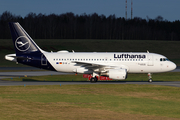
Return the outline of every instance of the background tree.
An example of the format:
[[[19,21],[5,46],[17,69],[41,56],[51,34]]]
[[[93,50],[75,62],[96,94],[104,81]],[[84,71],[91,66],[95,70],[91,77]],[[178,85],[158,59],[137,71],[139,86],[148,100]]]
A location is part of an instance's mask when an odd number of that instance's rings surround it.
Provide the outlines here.
[[[48,14],[50,15],[30,13],[23,18],[21,16],[17,16],[7,11],[6,11],[0,15],[0,39],[7,39],[11,38],[9,29],[8,22],[19,22],[30,35],[35,39],[113,39],[128,40],[126,39],[135,40],[169,40],[173,41],[176,40],[180,41],[180,22],[179,20],[172,22],[165,20],[162,16],[158,16],[154,19],[152,19],[147,16],[147,19],[143,19],[139,17],[134,17],[134,19],[129,19],[125,20],[125,18],[117,17],[115,15],[111,15],[107,17],[104,15],[99,15],[96,13],[86,15],[86,13],[79,15],[75,15],[71,12],[58,15],[56,14]]]

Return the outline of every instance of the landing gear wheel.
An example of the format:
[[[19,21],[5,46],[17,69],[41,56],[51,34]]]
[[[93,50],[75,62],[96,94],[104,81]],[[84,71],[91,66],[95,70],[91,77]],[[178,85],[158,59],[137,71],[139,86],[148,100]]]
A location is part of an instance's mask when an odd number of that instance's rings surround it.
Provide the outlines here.
[[[154,80],[150,79],[148,81],[149,83],[153,83],[151,82]]]
[[[153,79],[152,81],[152,74],[150,73],[148,73],[148,78],[149,76],[148,82],[151,83],[152,83]]]
[[[97,82],[97,78],[95,77],[93,77],[90,79],[91,83],[96,83]]]

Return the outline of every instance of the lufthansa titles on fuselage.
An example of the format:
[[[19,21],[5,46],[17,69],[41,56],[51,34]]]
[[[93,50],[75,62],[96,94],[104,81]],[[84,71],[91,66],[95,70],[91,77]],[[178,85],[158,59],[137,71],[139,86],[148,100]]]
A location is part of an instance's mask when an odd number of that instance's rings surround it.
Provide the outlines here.
[[[137,55],[131,54],[114,54],[114,58],[138,58],[142,59],[146,58],[146,55],[138,54],[140,55],[135,54]]]

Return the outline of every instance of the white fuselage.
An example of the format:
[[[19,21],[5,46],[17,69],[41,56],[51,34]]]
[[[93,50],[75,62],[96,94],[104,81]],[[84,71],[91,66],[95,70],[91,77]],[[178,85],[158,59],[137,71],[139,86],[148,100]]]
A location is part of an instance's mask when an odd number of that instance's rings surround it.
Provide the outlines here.
[[[168,60],[165,56],[159,54],[151,53],[125,53],[127,52],[119,53],[106,53],[86,52],[63,52],[51,53],[45,52],[44,54],[50,63],[57,71],[64,72],[71,72],[84,73],[83,70],[78,72],[75,70],[82,68],[86,69],[83,67],[83,63],[88,64],[92,64],[92,66],[99,65],[105,66],[104,69],[108,69],[108,66],[112,68],[112,67],[116,69],[127,69],[128,74],[129,73],[154,73],[165,72],[170,71],[176,68],[176,65],[172,62]],[[81,65],[77,65],[77,63],[80,64],[82,63],[82,67]]]

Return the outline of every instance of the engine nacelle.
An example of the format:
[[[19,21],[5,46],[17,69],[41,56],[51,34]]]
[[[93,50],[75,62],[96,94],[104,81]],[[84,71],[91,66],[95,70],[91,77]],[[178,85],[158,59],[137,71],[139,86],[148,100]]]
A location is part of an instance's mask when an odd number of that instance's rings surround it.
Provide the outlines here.
[[[109,72],[109,78],[116,80],[125,80],[127,77],[127,70],[125,69],[110,69]]]

